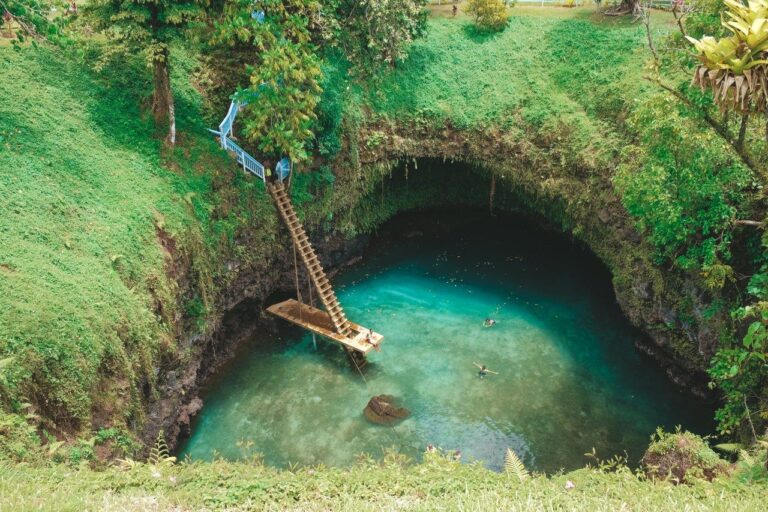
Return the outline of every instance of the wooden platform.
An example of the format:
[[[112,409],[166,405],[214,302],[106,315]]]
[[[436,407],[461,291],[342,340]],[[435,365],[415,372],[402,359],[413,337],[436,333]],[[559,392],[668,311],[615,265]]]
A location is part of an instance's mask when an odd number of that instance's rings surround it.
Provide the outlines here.
[[[335,331],[332,320],[327,312],[299,302],[292,299],[269,306],[266,311],[299,326],[365,355],[372,350],[374,350],[374,346],[366,341],[366,336],[370,330],[350,321],[349,324],[352,335],[348,337],[340,335]],[[373,333],[372,339],[376,345],[380,344],[384,336],[378,333]]]

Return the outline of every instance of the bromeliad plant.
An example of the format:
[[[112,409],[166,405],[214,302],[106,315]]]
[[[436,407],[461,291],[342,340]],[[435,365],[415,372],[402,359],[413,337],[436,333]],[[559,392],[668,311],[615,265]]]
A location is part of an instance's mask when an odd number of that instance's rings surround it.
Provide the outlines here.
[[[695,47],[698,53],[697,57],[702,63],[695,71],[694,82],[704,89],[711,88],[714,94],[714,100],[721,108],[738,110],[743,112],[756,111],[765,111],[768,106],[768,0],[749,0],[748,5],[743,5],[739,0],[724,0],[727,8],[724,13],[727,18],[722,20],[722,25],[733,34],[718,40],[708,35],[699,40],[686,36]]]

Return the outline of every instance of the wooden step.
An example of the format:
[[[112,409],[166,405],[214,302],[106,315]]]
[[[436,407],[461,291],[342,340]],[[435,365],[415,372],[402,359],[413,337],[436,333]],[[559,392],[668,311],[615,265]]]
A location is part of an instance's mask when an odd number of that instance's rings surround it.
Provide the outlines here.
[[[301,254],[303,262],[312,279],[314,285],[336,331],[343,336],[348,336],[350,332],[350,324],[328,278],[303,226],[294,209],[290,199],[284,187],[280,184],[270,185],[271,191],[279,212]]]

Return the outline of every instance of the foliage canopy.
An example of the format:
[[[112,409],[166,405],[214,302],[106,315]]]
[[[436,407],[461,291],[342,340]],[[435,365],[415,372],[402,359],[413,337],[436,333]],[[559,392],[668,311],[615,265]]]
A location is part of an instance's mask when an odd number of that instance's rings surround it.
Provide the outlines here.
[[[230,0],[225,5],[223,19],[218,25],[216,40],[231,45],[242,43],[253,45],[258,51],[258,61],[248,66],[249,87],[237,94],[239,98],[248,102],[243,118],[245,135],[266,158],[273,160],[285,155],[298,162],[308,159],[307,142],[312,137],[311,126],[316,116],[315,111],[321,92],[319,82],[321,75],[320,60],[312,40],[311,24],[319,17],[320,3],[314,0],[259,0],[255,3],[250,0]]]
[[[345,55],[354,65],[358,73],[366,75],[374,72],[382,64],[393,65],[406,57],[409,45],[424,32],[426,21],[425,0],[327,0],[324,4],[323,10],[333,13],[334,43],[344,49]]]
[[[508,19],[506,12],[506,7],[503,0],[468,0],[466,9],[469,14],[473,16],[476,24],[481,30],[486,30],[491,31],[500,30],[507,25]]]

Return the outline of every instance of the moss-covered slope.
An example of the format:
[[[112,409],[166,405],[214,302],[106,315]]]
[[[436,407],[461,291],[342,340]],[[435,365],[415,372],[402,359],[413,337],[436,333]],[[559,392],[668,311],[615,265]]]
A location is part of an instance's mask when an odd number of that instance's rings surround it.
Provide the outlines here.
[[[247,227],[255,253],[269,245],[259,241],[260,228],[277,229],[271,206],[255,184],[238,174],[195,118],[198,99],[187,83],[179,87],[184,132],[177,150],[165,154],[140,110],[144,72],[129,65],[108,68],[99,77],[62,50],[28,48],[18,52],[7,49],[0,52],[0,94],[4,99],[0,108],[0,313],[0,359],[9,358],[0,375],[0,401],[6,410],[36,414],[48,430],[88,431],[94,425],[115,423],[140,427],[162,365],[172,366],[188,356],[183,335],[206,331],[207,315],[214,310],[217,292],[227,285],[221,262],[235,251],[247,262],[252,254],[236,246],[235,237]]]

